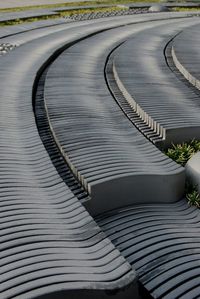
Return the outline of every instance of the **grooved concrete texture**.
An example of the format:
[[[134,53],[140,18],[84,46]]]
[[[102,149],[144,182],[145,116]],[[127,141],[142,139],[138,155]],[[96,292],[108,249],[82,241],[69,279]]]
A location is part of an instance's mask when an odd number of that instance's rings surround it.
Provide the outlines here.
[[[161,142],[162,146],[169,146],[171,142],[176,143],[190,140],[195,137],[200,139],[200,110],[199,97],[187,86],[183,84],[169,68],[166,62],[166,55],[163,55],[163,50],[172,37],[178,33],[181,29],[177,24],[177,28],[171,24],[167,26],[161,26],[158,28],[149,28],[136,35],[117,49],[113,54],[113,70],[114,76],[119,88],[126,98],[129,104],[142,120],[141,129],[148,138],[156,143],[159,137],[163,138]],[[193,21],[181,24],[182,28],[193,25]],[[199,19],[193,20],[198,25]],[[149,126],[149,133],[146,127]],[[154,134],[152,137],[152,130]]]
[[[66,26],[66,21],[63,19],[57,19],[55,20],[48,20],[38,21],[31,23],[19,24],[21,25],[5,26],[0,28],[0,41],[1,43],[5,43],[9,42],[13,44],[20,45],[24,43],[24,37],[25,35],[27,40],[28,36],[31,41],[33,36],[33,40],[36,36],[41,36],[45,29],[46,27],[49,31],[51,27],[53,32],[54,29],[56,33],[59,27],[58,25],[64,25],[63,30]]]
[[[187,202],[183,199],[177,203],[171,204],[157,204],[137,205],[125,208],[127,209],[113,211],[100,216],[96,220],[106,234],[112,241],[115,246],[120,250],[122,254],[136,270],[140,281],[150,293],[153,298],[162,299],[190,299],[199,298],[200,290],[199,280],[200,272],[200,213],[199,209],[189,206]]]
[[[199,35],[200,25],[197,25],[184,31],[178,36],[173,40],[172,56],[175,64],[178,69],[189,82],[193,85],[200,90],[200,76],[199,65],[198,63],[200,59],[200,44]]]
[[[0,129],[0,183],[1,187],[0,198],[0,230],[1,248],[0,257],[1,279],[1,299],[54,298],[64,298],[68,296],[72,298],[108,298],[114,292],[117,298],[130,298],[133,294],[137,297],[136,275],[134,271],[112,244],[58,174],[51,161],[39,137],[32,108],[32,87],[39,68],[57,49],[71,40],[76,39],[78,34],[82,29],[82,24],[74,30],[72,24],[66,26],[64,31],[58,24],[59,29],[54,34],[51,27],[34,31],[33,35],[22,33],[12,38],[21,40],[20,46],[8,54],[0,58],[0,86],[1,92]]]
[[[129,264],[102,231],[93,219],[59,176],[50,159],[38,134],[32,104],[32,89],[34,81],[39,69],[54,52],[68,43],[73,43],[89,34],[93,34],[95,30],[107,29],[133,21],[132,17],[126,20],[122,17],[115,20],[78,23],[58,26],[28,31],[5,39],[12,44],[18,43],[19,47],[0,58],[0,87],[1,91],[0,128],[0,183],[1,187],[0,198],[0,232],[1,246],[0,257],[1,279],[1,299],[58,298],[108,298],[112,296],[119,299],[126,298],[137,298],[136,274]],[[186,233],[182,220],[192,227],[194,215],[192,208],[189,212],[186,207],[181,208],[176,204],[172,204],[168,210],[166,205],[167,216],[154,213],[150,221],[156,220],[156,224],[151,222],[150,229],[156,228],[155,235],[161,219],[168,218],[170,224],[176,222],[171,215],[175,213],[175,219],[180,221],[185,234],[181,245],[191,243],[198,234],[198,230],[192,232],[192,240]],[[154,147],[146,141],[140,144],[145,146],[146,152],[152,160],[163,157],[159,167],[176,175],[176,169],[181,178],[183,174],[182,169],[158,152],[154,155]],[[99,54],[91,52],[90,62],[86,65],[86,70],[90,70],[87,75],[95,73],[94,81],[98,78],[98,73],[92,68],[102,62],[102,48],[99,48]],[[198,271],[197,267],[193,269],[183,267],[184,277],[178,277],[178,284],[172,278],[172,285],[176,285],[180,294],[180,282],[190,280],[185,270],[189,269],[190,279],[197,290],[194,277],[198,277]],[[161,231],[161,245],[157,248],[153,247],[153,254],[147,254],[147,258],[144,262],[148,263],[148,257],[152,261],[155,250],[157,254],[163,243],[173,247],[175,243]],[[125,131],[127,124],[126,118],[121,118],[121,110],[117,110],[114,104],[110,107],[115,109],[110,111],[111,119],[118,117],[119,125]],[[139,210],[145,213],[145,217],[141,216],[143,228],[142,238],[145,234],[146,215],[152,210],[140,205]],[[111,149],[122,140],[113,126],[113,136],[115,143],[111,144]],[[23,26],[0,30],[6,34],[23,30]],[[136,21],[155,20],[155,14],[134,19]],[[134,139],[135,144],[143,139],[133,131]],[[140,229],[139,222],[136,216],[132,226]],[[140,168],[139,162],[134,171],[145,171],[146,165]],[[134,243],[134,247],[143,255],[143,248]],[[130,155],[125,142],[123,148],[127,153],[126,158]],[[33,29],[32,25],[24,26],[24,30]],[[112,136],[105,131],[109,143]],[[135,234],[131,234],[132,242],[136,242]],[[164,275],[165,288],[169,288]],[[83,87],[78,84],[78,92]],[[102,90],[102,100],[104,100],[104,90]],[[100,105],[94,109],[102,110]],[[98,85],[103,78],[99,77]],[[162,289],[156,286],[161,294]],[[195,291],[190,287],[190,293]],[[155,241],[157,247],[158,237]],[[107,37],[108,47],[110,42]],[[88,84],[88,89],[93,88]],[[98,123],[102,123],[101,117]],[[179,243],[181,231],[177,243]],[[123,138],[128,140],[127,135]],[[120,155],[125,152],[119,151]],[[152,151],[148,151],[152,146]],[[98,56],[99,60],[95,62]]]
[[[164,155],[151,143],[132,125],[111,96],[107,88],[104,76],[104,67],[107,57],[115,46],[132,35],[144,30],[150,26],[155,27],[167,26],[172,22],[167,20],[151,24],[141,24],[119,28],[104,32],[77,43],[60,55],[50,67],[47,74],[45,85],[45,101],[50,123],[54,137],[57,141],[59,147],[74,174],[92,197],[86,204],[88,209],[93,215],[101,212],[130,204],[149,202],[161,202],[176,201],[183,195],[184,183],[184,171],[175,163]],[[180,22],[174,21],[177,27]]]

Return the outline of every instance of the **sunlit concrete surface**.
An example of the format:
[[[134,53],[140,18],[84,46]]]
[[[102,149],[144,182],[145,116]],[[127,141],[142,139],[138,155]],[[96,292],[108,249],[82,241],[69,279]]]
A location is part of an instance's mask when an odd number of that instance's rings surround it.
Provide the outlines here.
[[[0,0],[0,9],[5,8],[9,8],[25,6],[39,5],[54,4],[63,3],[76,2],[80,2],[84,0],[67,0],[69,1],[63,0],[11,0],[3,1],[5,0]],[[88,0],[86,1],[90,1],[92,0]]]

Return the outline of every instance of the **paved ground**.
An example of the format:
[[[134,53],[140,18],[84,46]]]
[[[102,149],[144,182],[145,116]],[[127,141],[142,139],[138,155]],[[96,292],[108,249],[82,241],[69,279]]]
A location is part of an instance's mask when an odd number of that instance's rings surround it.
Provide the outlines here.
[[[40,5],[45,4],[54,4],[61,3],[76,2],[85,1],[83,0],[49,0],[9,0],[3,1],[5,0],[0,0],[0,9],[5,8],[17,7],[22,6]],[[90,1],[92,0],[88,0],[86,1]]]

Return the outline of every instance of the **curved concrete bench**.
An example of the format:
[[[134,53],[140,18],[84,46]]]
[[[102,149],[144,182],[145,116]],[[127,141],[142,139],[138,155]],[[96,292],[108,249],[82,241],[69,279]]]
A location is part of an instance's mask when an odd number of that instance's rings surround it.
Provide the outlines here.
[[[0,205],[1,209],[0,222],[1,231],[0,236],[1,244],[0,261],[1,299],[52,298],[63,298],[67,296],[75,298],[108,298],[114,291],[116,298],[130,298],[134,293],[137,298],[136,278],[135,273],[130,266],[105,236],[88,213],[59,176],[50,159],[42,143],[38,133],[32,108],[32,89],[34,81],[39,69],[51,55],[67,42],[77,37],[80,27],[75,32],[70,28],[64,32],[60,32],[25,43],[7,55],[0,57],[0,86],[1,90],[0,131]],[[91,28],[86,30],[91,32]]]
[[[22,24],[17,25],[13,26],[6,26],[0,28],[0,39],[1,43],[8,43],[20,45],[24,43],[40,37],[45,36],[46,28],[49,34],[54,33],[61,30],[68,28],[68,29],[78,27],[80,26],[80,23],[78,22],[67,23],[65,19],[62,19],[48,20]],[[95,24],[101,24],[103,21],[105,26],[106,23],[109,29],[116,25],[125,25],[130,22],[135,23],[146,22],[147,20],[151,21],[162,19],[166,19],[175,17],[178,18],[182,18],[187,16],[187,13],[173,14],[167,13],[166,15],[161,17],[157,14],[145,15],[137,15],[133,17],[127,16],[124,20],[124,17],[112,17],[107,20],[95,20]],[[81,25],[93,24],[93,20],[85,20]]]
[[[0,36],[1,40],[3,38],[13,37],[12,38],[16,35],[20,35],[22,33],[29,31],[29,32],[46,27],[51,27],[56,26],[60,24],[66,24],[66,20],[65,22],[64,19],[57,19],[53,20],[46,20],[38,21],[30,23],[26,23],[17,25],[7,26],[0,27]]]
[[[104,32],[77,43],[61,54],[49,68],[46,76],[44,96],[48,116],[52,133],[63,155],[72,171],[92,199],[85,203],[92,215],[111,209],[135,203],[176,201],[182,197],[184,186],[184,170],[164,155],[153,145],[132,125],[111,96],[107,88],[104,76],[104,66],[107,56],[116,45],[134,33],[148,28],[149,24],[143,24],[120,28]],[[170,22],[164,21],[165,27]],[[163,22],[153,25],[160,26]]]
[[[197,25],[185,30],[173,40],[172,49],[172,55],[174,63],[178,69],[189,82],[199,89],[200,89],[200,78],[199,63],[198,63],[200,59],[200,42],[198,38],[199,34],[200,25]]]
[[[179,298],[183,299],[198,298],[200,291],[199,283],[200,267],[199,263],[200,259],[200,211],[194,207],[189,207],[187,201],[183,200],[177,203],[165,204],[141,205],[128,207],[125,209],[117,210],[104,214],[97,218],[97,222],[116,247],[120,250],[123,255],[136,270],[140,281],[149,292],[153,298],[172,299]]]
[[[133,112],[137,114],[139,118],[138,128],[152,141],[163,146],[169,146],[171,142],[176,143],[190,140],[195,137],[200,139],[200,114],[199,105],[197,101],[197,96],[174,75],[168,67],[163,52],[166,45],[173,35],[177,34],[180,30],[188,26],[199,23],[198,19],[181,23],[174,26],[174,24],[161,26],[156,28],[150,28],[136,35],[117,49],[112,54],[110,63],[112,64],[111,70],[117,86],[127,101]]]
[[[27,34],[21,38],[21,45],[8,55],[1,57],[0,62],[0,86],[1,90],[0,129],[0,204],[1,210],[0,221],[1,231],[0,235],[1,245],[0,259],[1,299],[54,298],[64,298],[68,296],[72,298],[107,298],[114,294],[116,298],[133,298],[138,298],[135,272],[106,237],[99,227],[84,208],[58,174],[45,150],[38,133],[32,108],[32,86],[39,69],[51,55],[58,51],[59,47],[65,47],[66,43],[73,43],[87,35],[99,30],[106,29],[119,25],[125,25],[127,21],[120,17],[116,22],[100,24],[93,26],[93,22],[89,22],[87,27],[71,28],[56,33],[44,36],[31,41]],[[176,169],[176,164],[169,162],[169,168]],[[182,174],[182,170],[177,168],[178,173]],[[141,20],[145,20],[144,16]]]

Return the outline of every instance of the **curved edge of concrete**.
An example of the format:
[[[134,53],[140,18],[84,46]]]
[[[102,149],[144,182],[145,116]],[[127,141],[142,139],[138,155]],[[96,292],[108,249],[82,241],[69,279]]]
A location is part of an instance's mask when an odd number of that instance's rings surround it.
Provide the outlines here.
[[[186,176],[193,184],[197,186],[199,193],[200,191],[200,151],[199,151],[190,158],[185,167],[186,172]]]
[[[174,46],[172,46],[171,54],[172,56],[173,61],[176,67],[179,71],[186,79],[187,80],[198,89],[200,89],[200,81],[191,74],[181,62],[178,57]]]

